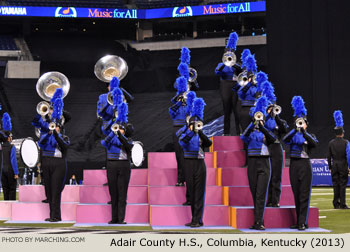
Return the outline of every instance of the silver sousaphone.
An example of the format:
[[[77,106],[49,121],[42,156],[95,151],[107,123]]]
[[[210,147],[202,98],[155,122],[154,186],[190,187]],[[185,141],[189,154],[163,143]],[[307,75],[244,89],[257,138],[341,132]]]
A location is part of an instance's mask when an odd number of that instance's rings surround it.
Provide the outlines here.
[[[125,60],[122,58],[118,56],[114,55],[107,55],[98,60],[94,68],[94,72],[97,78],[104,82],[110,83],[109,82],[113,79],[111,78],[116,77],[120,80],[121,80],[127,75],[128,71],[128,66]]]

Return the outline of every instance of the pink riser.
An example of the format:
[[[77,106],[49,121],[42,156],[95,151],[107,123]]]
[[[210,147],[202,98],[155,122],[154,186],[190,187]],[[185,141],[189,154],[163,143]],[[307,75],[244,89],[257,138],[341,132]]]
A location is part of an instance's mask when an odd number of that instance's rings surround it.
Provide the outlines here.
[[[15,201],[0,201],[0,219],[11,219],[12,213],[12,204],[17,202]]]
[[[182,226],[186,223],[191,222],[191,210],[189,206],[155,206],[151,205],[151,218],[150,216],[152,226]],[[226,206],[205,206],[203,220],[205,226],[229,226],[229,208]]]
[[[111,206],[106,204],[81,204],[77,206],[77,218],[76,223],[106,223],[111,220]],[[127,204],[126,211],[125,221],[128,223],[149,223],[149,205],[145,204]]]
[[[84,170],[84,185],[102,185],[106,183],[107,183],[107,181],[106,170],[100,170],[102,169],[98,170]],[[147,178],[148,170],[146,169],[131,169],[131,175],[129,185],[147,185]]]
[[[22,202],[40,202],[45,199],[46,199],[44,186],[40,185],[20,185],[19,188],[19,201]],[[79,202],[79,191],[81,186],[77,185],[66,185],[62,193],[62,197],[61,202]]]
[[[177,167],[177,163],[176,159],[175,154],[174,152],[149,152],[148,155],[148,165],[149,169],[160,169],[175,168]],[[205,152],[205,161],[207,168],[213,168],[213,153],[209,152]]]
[[[110,196],[108,188],[108,186],[82,186],[80,189],[80,203],[106,203],[110,200]],[[130,203],[148,203],[147,190],[147,186],[129,186],[128,191],[127,197],[127,202]]]
[[[41,203],[14,203],[12,206],[12,221],[42,221],[49,217],[49,204]],[[76,211],[77,203],[61,203],[61,215],[62,221],[76,221]]]
[[[223,151],[227,150],[236,151],[242,150],[244,147],[243,143],[239,136],[214,136],[213,139],[213,150],[216,151]]]
[[[151,186],[149,189],[149,205],[182,205],[186,200],[185,193],[186,195],[186,188],[184,187],[167,186],[155,187]],[[222,205],[222,188],[217,186],[207,186],[205,194],[205,205]]]
[[[233,167],[241,167],[245,165],[245,157],[246,159],[245,152],[243,151],[217,151],[217,166],[218,168]]]

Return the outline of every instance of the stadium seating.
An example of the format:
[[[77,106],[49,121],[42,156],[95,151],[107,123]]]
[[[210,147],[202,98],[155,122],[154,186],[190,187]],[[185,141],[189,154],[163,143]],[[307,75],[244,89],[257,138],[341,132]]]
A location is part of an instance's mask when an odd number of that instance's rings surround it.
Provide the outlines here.
[[[13,51],[14,50],[19,50],[15,43],[14,39],[12,37],[4,35],[0,35],[0,50],[9,50]]]

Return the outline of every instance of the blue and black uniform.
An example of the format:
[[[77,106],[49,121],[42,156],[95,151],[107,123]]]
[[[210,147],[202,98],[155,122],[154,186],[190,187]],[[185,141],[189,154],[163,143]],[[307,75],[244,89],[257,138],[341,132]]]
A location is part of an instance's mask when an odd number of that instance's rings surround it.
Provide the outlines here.
[[[40,141],[39,139],[38,143],[41,150],[41,166],[43,170],[44,184],[48,202],[50,206],[50,221],[61,221],[61,210],[60,206],[61,202],[61,194],[64,188],[67,174],[67,165],[66,161],[67,151],[70,144],[70,141],[68,137],[59,133],[55,130],[51,132],[44,133],[47,129],[41,133]]]
[[[266,203],[267,194],[270,178],[271,171],[270,158],[270,154],[268,146],[274,143],[277,138],[272,132],[268,130],[262,125],[258,122],[251,122],[245,130],[241,136],[241,138],[244,142],[248,144],[248,177],[250,189],[252,196],[254,204],[254,224],[251,228],[260,229],[264,229],[264,214]]]
[[[106,148],[107,152],[107,177],[109,190],[111,198],[112,208],[112,219],[111,223],[123,223],[125,218],[125,213],[127,201],[127,194],[131,171],[131,164],[130,160],[131,152],[133,145],[131,141],[118,131],[116,135],[112,130],[107,137],[100,142]]]
[[[241,102],[241,108],[239,111],[239,118],[242,129],[243,130],[247,128],[251,121],[250,112],[251,107],[254,107],[257,99],[257,89],[256,85],[251,82],[248,83],[248,84],[243,87],[241,87],[238,91],[238,96]]]
[[[349,156],[350,150],[350,142],[342,137],[337,136],[337,137],[331,140],[328,145],[327,160],[328,158],[328,165],[331,172],[334,193],[333,204],[334,208],[347,208],[346,201],[346,187],[348,182],[349,172],[350,154]]]
[[[19,174],[18,170],[16,154],[16,150],[15,146],[8,142],[6,134],[0,131],[1,138],[2,144],[0,144],[1,164],[1,182],[4,196],[4,200],[16,200],[16,191],[17,181],[14,177]]]
[[[286,121],[281,119],[279,115],[273,116],[272,117],[271,112],[266,118],[265,127],[277,137],[276,141],[272,144],[269,145],[270,158],[271,164],[271,178],[269,186],[268,195],[268,199],[267,206],[278,207],[279,205],[281,192],[281,188],[282,174],[284,162],[284,154],[282,145],[280,141],[285,133],[286,134],[289,127]]]
[[[229,136],[230,132],[230,124],[231,114],[233,110],[235,121],[236,135],[240,135],[240,123],[238,111],[239,111],[241,106],[240,101],[238,98],[238,91],[240,88],[240,86],[234,78],[242,71],[239,65],[235,65],[232,67],[228,67],[223,63],[219,63],[215,71],[216,75],[220,76],[220,93],[223,105],[224,113],[224,134]]]
[[[204,159],[205,156],[204,149],[211,146],[212,142],[201,130],[197,133],[191,130],[185,125],[179,132],[179,143],[183,150],[184,154],[184,167],[187,172],[187,186],[189,193],[191,205],[192,219],[191,223],[198,226],[203,225],[203,216],[205,195],[206,181],[206,167]]]
[[[319,143],[315,136],[309,133],[302,128],[301,127],[300,131],[297,129],[293,129],[286,134],[283,141],[290,146],[290,167],[289,172],[291,185],[293,191],[296,209],[297,220],[297,224],[299,228],[307,227],[308,215],[309,211],[310,201],[312,182],[312,167],[310,161],[310,150],[315,147]]]

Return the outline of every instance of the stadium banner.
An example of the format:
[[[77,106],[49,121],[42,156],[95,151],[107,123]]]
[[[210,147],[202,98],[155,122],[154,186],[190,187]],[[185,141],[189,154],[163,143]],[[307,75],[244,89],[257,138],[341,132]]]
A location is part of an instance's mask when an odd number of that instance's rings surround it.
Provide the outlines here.
[[[247,2],[233,3],[210,5],[177,7],[156,9],[135,9],[91,8],[61,7],[42,7],[20,6],[0,6],[0,16],[16,16],[39,17],[53,17],[62,18],[66,17],[71,18],[103,18],[126,19],[148,19],[171,18],[178,18],[195,16],[216,15],[220,15],[240,13],[261,12],[266,11],[266,1],[259,1],[257,2]]]
[[[328,163],[327,159],[311,159],[312,168],[313,172],[313,178],[312,185],[315,186],[333,186],[332,182],[331,173],[328,166]],[[348,185],[350,185],[349,181],[348,180]]]

